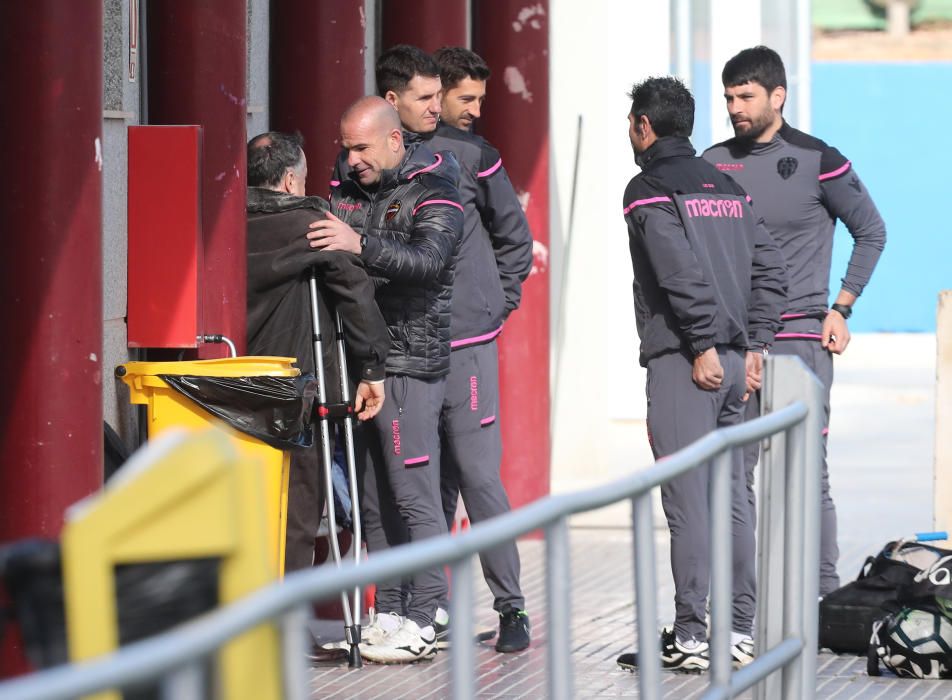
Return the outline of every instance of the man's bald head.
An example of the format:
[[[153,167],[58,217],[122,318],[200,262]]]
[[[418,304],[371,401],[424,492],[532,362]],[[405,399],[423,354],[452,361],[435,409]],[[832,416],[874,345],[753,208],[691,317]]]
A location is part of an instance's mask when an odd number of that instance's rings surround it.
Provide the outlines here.
[[[372,127],[383,130],[400,129],[401,125],[398,114],[391,104],[379,96],[366,96],[359,99],[346,109],[341,118],[341,126],[343,130],[345,123],[356,122],[364,122]]]
[[[405,154],[399,117],[390,103],[380,97],[368,96],[359,99],[344,111],[340,121],[341,144],[347,155],[347,160],[352,176],[365,186],[372,186],[378,183],[383,171],[397,167]]]

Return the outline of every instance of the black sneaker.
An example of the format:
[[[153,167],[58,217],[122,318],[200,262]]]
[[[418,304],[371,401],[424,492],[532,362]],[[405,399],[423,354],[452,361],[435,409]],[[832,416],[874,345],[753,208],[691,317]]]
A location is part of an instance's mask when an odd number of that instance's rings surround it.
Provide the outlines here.
[[[448,649],[450,645],[450,628],[448,614],[446,617],[446,623],[440,623],[437,618],[442,616],[439,614],[443,611],[439,608],[437,614],[433,621],[433,626],[436,638],[436,645],[437,649]]]
[[[527,613],[523,610],[509,608],[505,611],[500,613],[499,636],[495,645],[495,651],[502,653],[511,653],[525,650],[530,644],[530,623]]]
[[[663,670],[667,670],[686,673],[701,673],[708,670],[710,664],[709,657],[709,646],[707,642],[698,642],[696,646],[690,647],[683,645],[678,641],[672,628],[663,628],[660,641],[661,665]],[[621,654],[615,662],[624,670],[633,671],[638,668],[638,652]]]

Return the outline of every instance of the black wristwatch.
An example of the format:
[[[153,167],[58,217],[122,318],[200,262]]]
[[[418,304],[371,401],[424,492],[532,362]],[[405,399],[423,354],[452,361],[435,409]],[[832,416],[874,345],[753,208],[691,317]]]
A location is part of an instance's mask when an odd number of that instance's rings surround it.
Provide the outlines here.
[[[845,320],[850,318],[852,311],[851,306],[835,303],[830,306],[831,311],[835,311],[839,313]]]
[[[366,233],[360,235],[359,244],[360,242],[361,252],[366,248],[368,238]]]

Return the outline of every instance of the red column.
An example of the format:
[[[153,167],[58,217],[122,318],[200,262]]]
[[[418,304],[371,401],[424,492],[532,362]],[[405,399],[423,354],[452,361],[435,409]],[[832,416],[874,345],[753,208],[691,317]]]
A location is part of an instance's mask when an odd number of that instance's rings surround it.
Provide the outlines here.
[[[411,44],[431,53],[442,46],[468,46],[468,9],[466,0],[383,0],[381,23],[381,49],[385,50],[397,44]]]
[[[149,124],[198,124],[203,126],[202,219],[204,244],[202,289],[203,333],[228,335],[243,353],[246,337],[246,68],[246,3],[233,0],[149,0],[147,24],[148,118]],[[228,353],[224,345],[203,345],[198,353],[202,357],[222,357]]]
[[[0,268],[0,328],[3,334],[2,391],[0,417],[0,543],[31,536],[59,537],[65,508],[102,484],[102,216],[101,137],[103,101],[102,72],[102,2],[35,1],[0,3],[0,84],[9,97],[0,113],[6,176],[0,192],[0,222],[4,249]],[[0,660],[0,676],[24,670],[8,639]]]
[[[365,27],[364,0],[338,0],[334,2],[315,2],[311,0],[282,0],[271,4],[271,29],[270,116],[272,128],[279,131],[300,131],[306,140],[304,148],[308,161],[307,193],[328,197],[330,177],[339,152],[339,119],[345,108],[364,94]]]
[[[549,288],[548,250],[549,238],[549,106],[548,1],[528,3],[515,0],[498,0],[478,6],[474,22],[474,46],[494,73],[489,82],[487,106],[478,125],[479,131],[497,147],[516,190],[523,200],[534,241],[534,271],[524,285],[521,308],[508,319],[500,343],[501,422],[503,434],[503,478],[514,508],[549,494],[550,445],[549,422]]]

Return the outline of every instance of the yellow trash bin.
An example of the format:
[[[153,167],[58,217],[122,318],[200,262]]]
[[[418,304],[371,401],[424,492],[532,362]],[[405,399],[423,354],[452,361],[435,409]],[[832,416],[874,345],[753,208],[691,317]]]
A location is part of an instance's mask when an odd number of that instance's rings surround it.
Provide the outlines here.
[[[116,374],[129,386],[131,403],[148,405],[148,438],[154,438],[170,428],[201,430],[216,425],[224,428],[243,455],[258,460],[264,471],[267,509],[268,535],[277,574],[283,575],[284,567],[288,488],[290,465],[290,453],[273,447],[250,435],[227,427],[224,422],[162,380],[161,375],[234,378],[251,377],[296,377],[301,371],[292,365],[296,358],[250,356],[221,359],[175,362],[131,362],[117,367]]]

